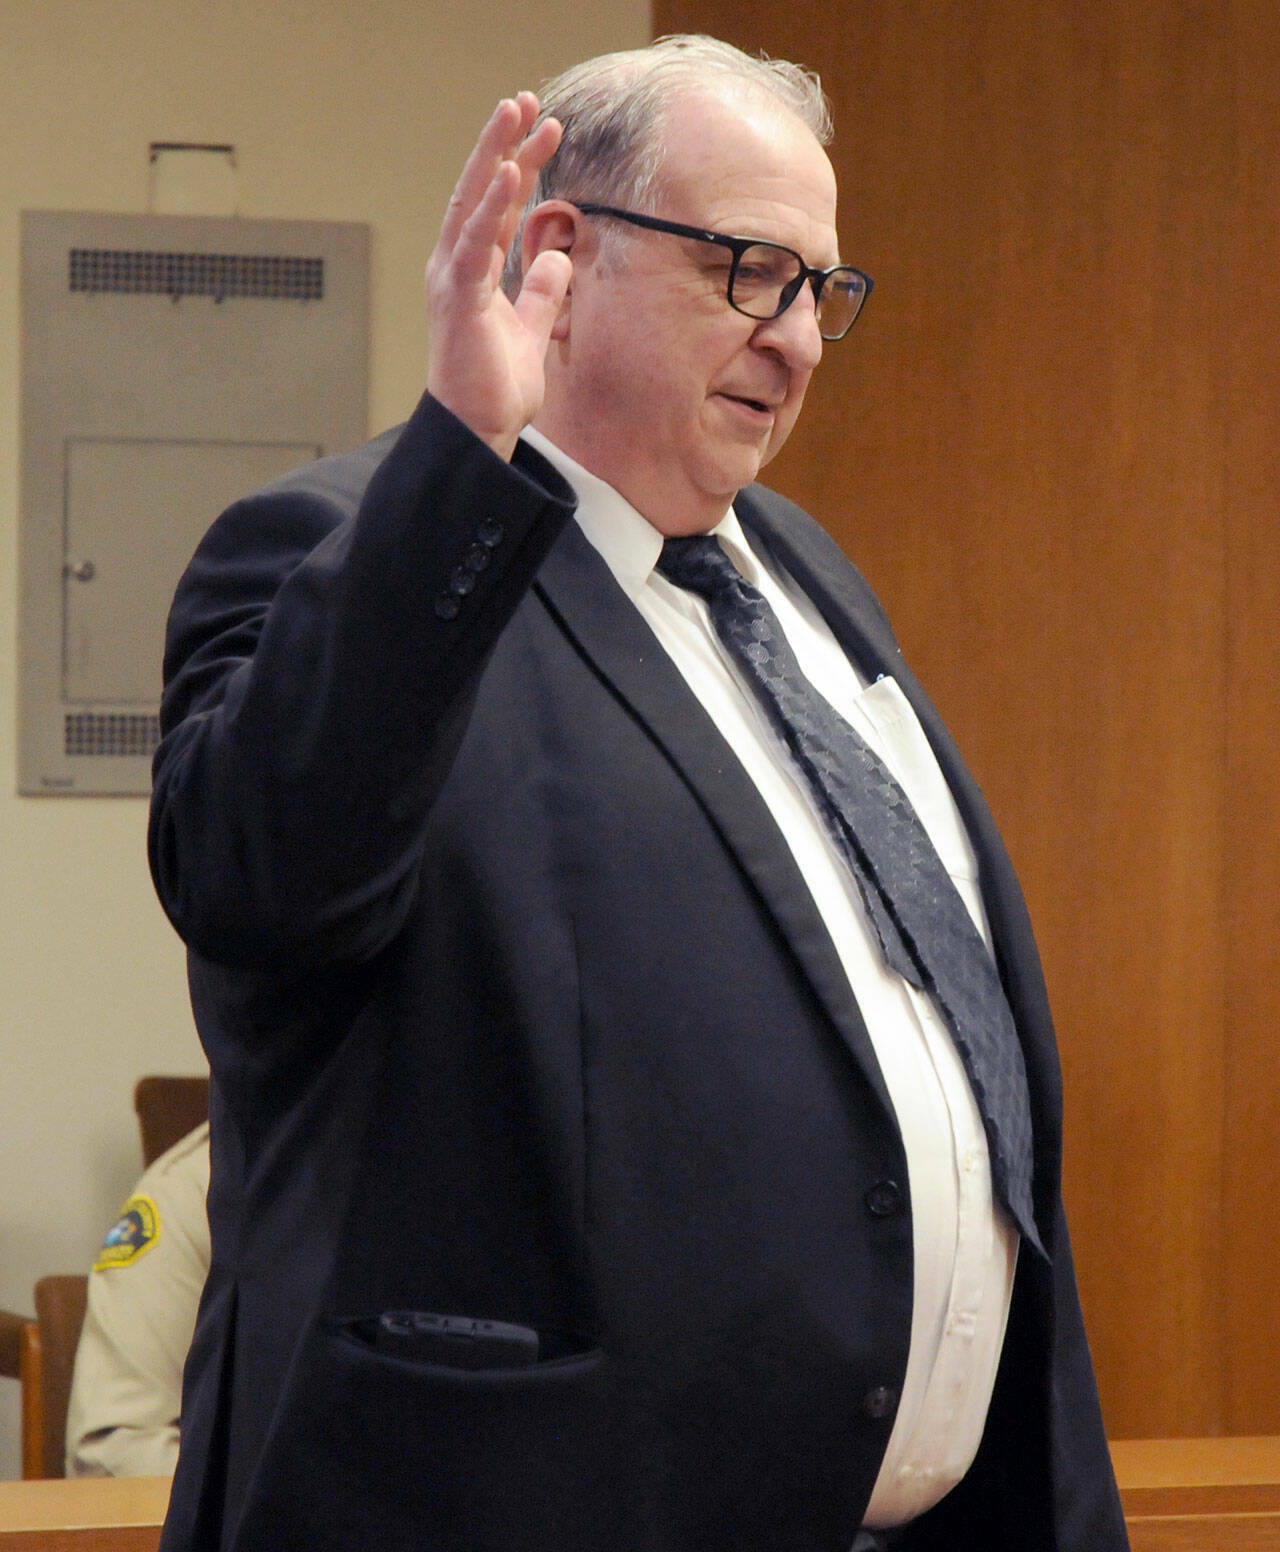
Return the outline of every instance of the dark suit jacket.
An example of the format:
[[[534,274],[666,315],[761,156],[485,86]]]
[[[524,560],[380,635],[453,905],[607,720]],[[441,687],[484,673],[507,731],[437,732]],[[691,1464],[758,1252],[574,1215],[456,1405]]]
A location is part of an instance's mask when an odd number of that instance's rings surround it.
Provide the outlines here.
[[[875,1479],[907,1358],[912,1279],[910,1204],[902,1145],[864,1026],[820,917],[763,802],[571,516],[572,491],[535,453],[506,466],[428,399],[401,432],[303,470],[223,514],[181,584],[171,620],[150,849],[160,897],[189,946],[193,1004],[213,1070],[214,1260],[186,1382],[183,1450],[164,1549],[422,1549],[471,1552],[847,1552]],[[931,737],[976,846],[1000,963],[1025,1049],[1034,1103],[1037,1214],[1053,1265],[1023,1254],[995,1400],[978,1460],[963,1484],[914,1530],[910,1546],[960,1552],[1117,1552],[1126,1546],[1083,1333],[1059,1191],[1060,1080],[1042,979],[1019,887],[980,795],[900,654],[878,602],[832,541],[790,503],[754,487],[737,504],[748,530],[803,584],[863,672],[895,674]],[[533,1369],[464,1371],[375,1352],[368,1322],[391,1307],[512,1321],[541,1332],[544,1358]]]

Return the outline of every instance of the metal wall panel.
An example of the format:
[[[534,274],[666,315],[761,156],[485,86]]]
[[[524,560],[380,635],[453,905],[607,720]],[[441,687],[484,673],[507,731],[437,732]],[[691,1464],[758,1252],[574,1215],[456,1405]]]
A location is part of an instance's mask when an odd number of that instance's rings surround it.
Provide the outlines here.
[[[347,224],[27,211],[22,224],[22,439],[19,788],[26,793],[146,793],[156,737],[163,625],[174,586],[199,537],[224,505],[311,457],[357,445],[367,432],[368,228]]]

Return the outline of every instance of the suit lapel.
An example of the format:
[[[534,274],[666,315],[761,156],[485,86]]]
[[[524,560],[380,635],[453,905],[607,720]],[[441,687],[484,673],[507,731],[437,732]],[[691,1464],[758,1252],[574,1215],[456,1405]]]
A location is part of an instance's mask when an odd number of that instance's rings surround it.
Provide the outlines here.
[[[893,1112],[865,1026],[821,915],[763,799],[659,642],[576,524],[569,523],[544,564],[534,588],[568,636],[643,725],[690,788],[777,924],[824,1008],[854,1054],[890,1116]]]

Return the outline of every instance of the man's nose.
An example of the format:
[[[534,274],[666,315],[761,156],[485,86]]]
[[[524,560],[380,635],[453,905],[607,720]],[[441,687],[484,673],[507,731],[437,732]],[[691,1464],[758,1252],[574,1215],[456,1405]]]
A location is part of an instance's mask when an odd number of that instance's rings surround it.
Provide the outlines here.
[[[819,330],[813,288],[807,281],[801,287],[791,304],[775,318],[761,322],[755,332],[755,342],[762,348],[771,348],[778,351],[793,370],[812,371],[820,361],[823,343]]]

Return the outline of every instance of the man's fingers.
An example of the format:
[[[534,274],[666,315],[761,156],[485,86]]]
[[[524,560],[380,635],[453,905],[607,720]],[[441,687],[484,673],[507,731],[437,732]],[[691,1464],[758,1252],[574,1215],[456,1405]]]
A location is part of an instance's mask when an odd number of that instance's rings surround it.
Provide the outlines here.
[[[546,118],[524,137],[517,150],[514,158],[521,169],[522,179],[521,192],[525,200],[531,192],[538,173],[559,147],[562,131],[559,121],[554,118]]]
[[[560,144],[562,131],[558,120],[547,118],[521,142],[513,158],[520,171],[519,191],[511,206],[497,239],[505,254],[513,239],[540,172]]]
[[[539,109],[539,102],[537,97],[532,91],[522,90],[515,95],[514,101],[521,115],[521,123],[518,137],[522,139],[527,135],[537,116]]]
[[[457,241],[464,225],[485,197],[495,176],[503,164],[515,158],[537,112],[537,100],[532,93],[522,92],[515,98],[500,101],[482,132],[463,169],[448,205],[442,226],[440,241],[448,249]]]
[[[484,194],[502,157],[500,148],[509,136],[508,128],[516,113],[516,105],[507,98],[499,102],[471,152],[456,183],[447,207],[441,230],[440,242],[449,247],[456,241],[463,225]]]
[[[519,171],[514,162],[504,161],[498,165],[479,204],[461,224],[447,257],[447,270],[460,284],[482,284],[493,280],[495,244],[500,242],[504,229],[509,223],[509,212],[519,187]]]

